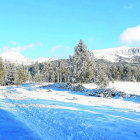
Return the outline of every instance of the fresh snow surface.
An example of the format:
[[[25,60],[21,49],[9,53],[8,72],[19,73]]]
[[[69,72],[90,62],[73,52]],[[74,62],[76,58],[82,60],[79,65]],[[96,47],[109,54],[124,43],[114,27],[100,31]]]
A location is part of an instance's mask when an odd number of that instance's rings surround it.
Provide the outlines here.
[[[122,91],[128,94],[133,94],[140,95],[140,82],[117,82],[111,83],[110,81],[109,87],[112,88],[112,87],[119,91]]]
[[[91,51],[93,52],[96,59],[103,59],[107,60],[111,62],[119,62],[121,59],[121,62],[123,58],[124,60],[122,61],[131,62],[132,58],[135,56],[140,56],[140,47],[132,48],[126,46],[122,46],[123,47],[112,48],[99,50],[95,50]]]
[[[106,98],[87,96],[85,92],[73,91],[66,89],[54,87],[51,87],[52,92],[49,87],[42,88],[40,84],[26,84],[22,86],[14,86],[0,87],[0,139],[13,140],[21,140],[25,139],[30,140],[140,140],[140,102],[126,101],[122,99]],[[108,86],[119,86],[123,87],[122,84],[130,86],[132,83],[131,90],[134,90],[132,86],[134,86],[138,90],[140,83],[120,82],[116,82]],[[85,84],[84,86],[90,89],[97,87],[92,84]],[[42,85],[48,85],[46,82]]]
[[[124,92],[128,94],[135,94],[140,95],[140,82],[123,82],[117,81],[119,82],[113,82],[115,83],[110,82],[107,88],[114,88],[118,91],[120,91]],[[98,88],[96,84],[93,83],[89,84],[91,83],[87,84],[84,84],[84,87],[90,89]]]

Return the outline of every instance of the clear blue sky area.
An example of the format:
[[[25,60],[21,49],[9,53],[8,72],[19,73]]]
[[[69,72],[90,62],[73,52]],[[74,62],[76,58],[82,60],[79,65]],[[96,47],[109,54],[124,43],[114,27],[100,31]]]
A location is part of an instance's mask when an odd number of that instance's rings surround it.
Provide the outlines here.
[[[93,0],[40,0],[1,0],[0,3],[0,53],[8,51],[18,51],[30,59],[35,59],[39,57],[44,57],[67,58],[74,53],[74,46],[78,45],[78,40],[83,39],[89,50],[93,50],[109,48],[124,46],[135,47],[140,46],[139,32],[140,18],[140,0],[99,0],[101,1]],[[129,35],[137,31],[135,38]],[[128,28],[132,29],[132,32],[125,32]],[[123,37],[121,36],[123,33]],[[130,39],[131,41],[127,40]]]

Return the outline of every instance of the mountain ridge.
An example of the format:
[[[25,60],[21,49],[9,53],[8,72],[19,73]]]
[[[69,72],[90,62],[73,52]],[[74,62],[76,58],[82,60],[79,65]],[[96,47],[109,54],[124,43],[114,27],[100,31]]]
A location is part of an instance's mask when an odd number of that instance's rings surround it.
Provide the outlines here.
[[[47,61],[52,61],[56,60],[56,59],[52,57],[48,58],[42,57],[35,59],[31,60],[26,57],[18,52],[12,51],[8,51],[10,52],[5,52],[1,54],[0,53],[0,58],[1,56],[3,60],[8,60],[12,62],[15,62],[19,64],[23,63],[24,64],[28,64],[26,65],[31,64],[33,63],[33,64],[37,62],[40,63]]]
[[[111,48],[98,50],[92,50],[91,52],[95,53],[94,54],[95,60],[106,61],[112,63],[124,62],[131,63],[138,63],[136,62],[140,63],[140,47],[135,47],[131,48],[126,46],[122,46],[122,47]],[[16,62],[20,64],[22,63],[26,65],[27,63],[27,65],[37,63],[35,62],[42,63],[48,61],[53,61],[58,60],[52,57],[48,58],[44,57],[40,57],[36,59],[31,60],[26,57],[18,52],[10,51],[12,52],[7,52],[0,54],[0,58],[1,57],[5,60],[10,60],[8,61]],[[139,62],[138,60],[139,58]]]
[[[99,59],[103,59],[109,61],[113,63],[117,62],[121,62],[122,61],[130,63],[133,62],[134,58],[139,57],[140,57],[140,47],[135,47],[131,48],[126,46],[121,46],[123,47],[112,48],[97,50],[95,50],[91,51],[94,53],[94,56],[96,60]]]
[[[12,51],[7,51],[9,52],[5,52],[1,54],[0,53],[0,58],[1,56],[3,60],[8,60],[12,62],[23,63],[29,62],[30,60],[26,57],[18,52]]]

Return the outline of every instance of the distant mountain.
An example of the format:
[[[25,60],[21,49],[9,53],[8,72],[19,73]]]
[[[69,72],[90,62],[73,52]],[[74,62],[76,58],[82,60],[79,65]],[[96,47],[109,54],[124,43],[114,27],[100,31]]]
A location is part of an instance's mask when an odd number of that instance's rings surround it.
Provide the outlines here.
[[[12,62],[16,62],[21,64],[22,63],[26,63],[31,61],[28,59],[28,58],[21,54],[17,52],[12,51],[10,52],[6,52],[2,54],[0,54],[0,58],[1,56],[3,60],[8,60]]]
[[[98,50],[93,50],[92,52],[94,53],[95,59],[97,62],[101,62],[105,63],[103,62],[116,63],[120,62],[133,63],[140,63],[140,47],[131,48],[129,47],[123,46],[121,47],[113,48]],[[28,59],[28,58],[21,54],[17,52],[13,52],[14,51],[10,52],[6,52],[2,54],[0,54],[0,58],[1,56],[5,61],[6,59],[13,62],[20,63],[20,64],[22,63],[27,65],[37,63],[35,62],[42,63],[46,61],[52,61],[56,60],[56,59],[52,57],[48,58],[41,57],[37,59],[33,60]]]
[[[116,62],[126,62],[130,63],[137,62],[137,58],[140,58],[140,47],[131,48],[129,47],[123,46],[121,47],[113,48],[98,50],[94,50],[92,51],[94,54],[96,60],[104,60],[115,63]]]
[[[52,57],[48,58],[40,57],[40,58],[32,60],[32,62],[36,63],[34,62],[42,63],[47,61],[51,61],[58,60]]]
[[[45,58],[43,57],[33,60],[28,59],[28,58],[21,54],[17,52],[12,51],[10,52],[6,52],[2,54],[0,54],[0,58],[1,56],[3,60],[8,60],[12,62],[15,62],[19,64],[23,64],[22,63],[27,65],[37,63],[35,62],[41,63],[47,61],[52,61],[56,60],[56,59],[52,57],[48,58]]]

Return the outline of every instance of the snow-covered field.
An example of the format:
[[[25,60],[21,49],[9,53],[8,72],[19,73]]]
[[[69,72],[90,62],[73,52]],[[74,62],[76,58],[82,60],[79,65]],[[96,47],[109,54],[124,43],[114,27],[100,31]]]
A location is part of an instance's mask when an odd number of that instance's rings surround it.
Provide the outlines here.
[[[26,84],[22,86],[16,86],[0,87],[0,140],[38,140],[90,140],[140,140],[140,103],[139,98],[136,103],[136,101],[111,98],[103,98],[99,97],[87,96],[85,92],[74,91],[67,89],[53,87],[51,92],[49,87],[41,88],[39,84]],[[109,87],[115,87],[117,90],[132,94],[140,94],[140,83],[124,82],[116,82],[114,83],[110,83]],[[83,84],[88,89],[93,89],[97,87],[93,84]],[[46,85],[47,83],[43,84]]]
[[[113,82],[115,83],[110,82],[108,87],[106,88],[114,88],[119,91],[122,91],[129,94],[130,93],[131,94],[135,94],[140,95],[140,82],[121,82],[117,81],[119,82]],[[84,84],[84,87],[89,88],[87,89],[97,88],[97,85],[96,85],[92,83],[93,84]]]

